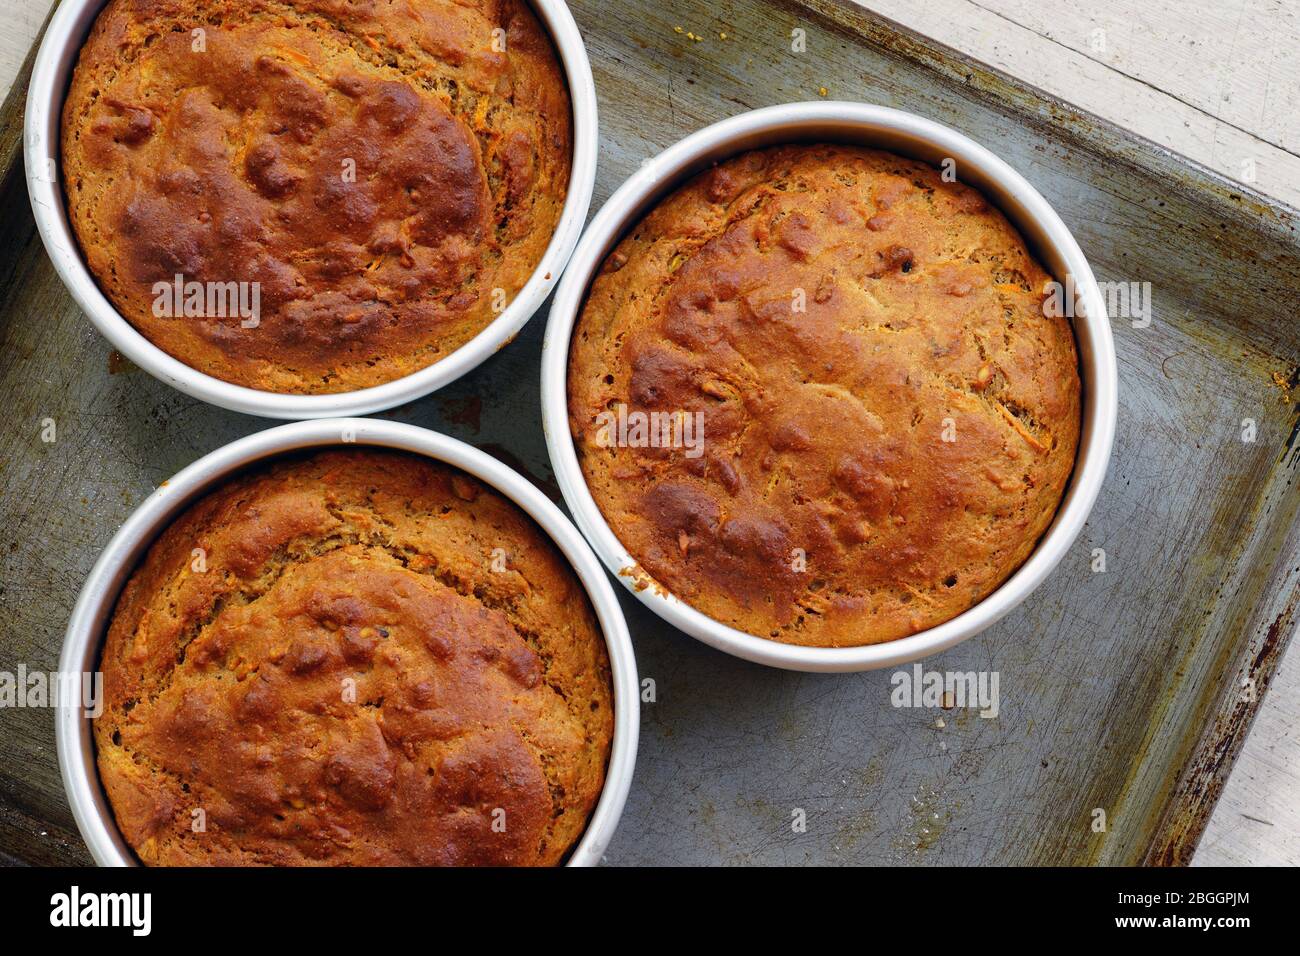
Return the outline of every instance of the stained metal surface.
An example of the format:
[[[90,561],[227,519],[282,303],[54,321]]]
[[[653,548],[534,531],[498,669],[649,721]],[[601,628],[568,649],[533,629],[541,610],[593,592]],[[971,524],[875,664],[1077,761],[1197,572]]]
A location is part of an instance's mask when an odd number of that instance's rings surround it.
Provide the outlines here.
[[[779,672],[729,658],[675,632],[623,594],[642,676],[653,679],[657,702],[644,704],[641,753],[628,807],[606,858],[611,863],[851,863],[1182,862],[1189,856],[1295,622],[1300,590],[1297,382],[1300,336],[1290,298],[1300,286],[1296,213],[837,0],[815,0],[815,10],[786,1],[578,0],[572,6],[593,58],[603,135],[595,208],[636,165],[690,131],[743,109],[826,94],[912,110],[960,129],[1004,157],[1051,201],[1078,239],[1101,280],[1152,283],[1152,324],[1114,323],[1121,378],[1120,424],[1112,470],[1088,527],[1054,577],[1000,625],[925,664],[933,670],[999,672],[1000,714],[891,707],[891,671],[828,677]],[[53,669],[72,600],[100,548],[151,488],[203,453],[270,423],[197,404],[116,360],[63,292],[33,233],[20,169],[10,169],[0,201],[6,227],[0,258],[0,530],[0,671]],[[497,454],[555,494],[539,425],[537,369],[544,312],[487,365],[439,394],[385,416],[445,431]],[[32,862],[85,862],[59,786],[50,711],[0,709],[0,852]],[[2,158],[12,167],[15,100],[5,106]],[[43,420],[56,421],[57,442],[42,442]],[[1105,550],[1106,572],[1094,572],[1094,549]],[[794,30],[803,30],[805,52],[791,50]],[[1106,831],[1094,830],[1095,809],[1105,810]],[[804,833],[791,826],[798,810],[807,815]]]

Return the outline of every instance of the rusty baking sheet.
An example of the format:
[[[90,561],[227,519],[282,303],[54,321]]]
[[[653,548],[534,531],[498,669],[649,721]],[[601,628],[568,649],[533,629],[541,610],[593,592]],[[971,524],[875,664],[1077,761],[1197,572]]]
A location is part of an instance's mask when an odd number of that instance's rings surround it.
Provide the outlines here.
[[[1300,334],[1292,299],[1300,284],[1298,213],[844,2],[576,0],[572,6],[590,48],[601,103],[602,149],[595,207],[642,161],[696,128],[748,108],[827,95],[906,108],[957,128],[999,153],[1055,204],[1104,282],[1150,283],[1149,317],[1140,300],[1114,322],[1121,377],[1120,425],[1112,469],[1088,528],[1057,572],[1023,607],[986,633],[924,664],[935,671],[998,673],[999,713],[891,706],[893,672],[819,677],[765,669],[723,656],[674,631],[624,596],[643,676],[654,679],[656,702],[643,704],[642,746],[632,794],[608,863],[1185,863],[1192,851],[1295,623],[1300,581],[1298,377]],[[3,112],[3,246],[0,250],[0,482],[0,670],[53,669],[75,594],[102,545],[153,487],[200,455],[270,423],[210,408],[176,393],[114,356],[60,287],[34,233],[17,158],[22,81]],[[555,495],[540,428],[537,377],[544,314],[474,375],[390,417],[446,431],[499,455]],[[39,863],[88,861],[61,794],[49,711],[3,710],[0,714],[0,850],[11,859]],[[41,441],[44,420],[57,422],[57,442]]]

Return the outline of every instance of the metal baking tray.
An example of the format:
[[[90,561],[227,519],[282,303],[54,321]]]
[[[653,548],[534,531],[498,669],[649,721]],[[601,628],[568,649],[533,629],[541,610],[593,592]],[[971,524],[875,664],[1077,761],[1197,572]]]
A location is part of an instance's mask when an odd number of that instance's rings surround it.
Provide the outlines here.
[[[574,0],[572,7],[590,49],[601,106],[602,146],[595,207],[640,163],[692,130],[744,109],[825,95],[908,109],[960,129],[999,154],[1038,187],[1072,229],[1102,282],[1150,283],[1149,316],[1114,320],[1122,403],[1111,475],[1082,537],[1052,578],[1001,624],[923,665],[937,671],[999,673],[1000,713],[890,706],[895,672],[819,676],[771,670],[717,653],[675,631],[623,594],[643,678],[654,679],[655,702],[643,704],[642,745],[629,805],[605,859],[611,864],[822,863],[976,864],[1181,863],[1188,861],[1295,624],[1300,592],[1300,414],[1300,332],[1292,298],[1300,287],[1300,213],[841,0],[663,0]],[[272,423],[219,410],[186,398],[116,358],[60,286],[33,230],[19,155],[23,78],[0,113],[3,237],[0,241],[0,530],[0,672],[53,670],[73,598],[100,549],[146,493],[201,454]],[[500,456],[556,497],[540,428],[537,376],[544,311],[511,346],[453,387],[385,416],[445,431]],[[88,863],[61,792],[50,710],[0,709],[0,851],[15,863]],[[41,440],[48,419],[56,423],[57,441]]]

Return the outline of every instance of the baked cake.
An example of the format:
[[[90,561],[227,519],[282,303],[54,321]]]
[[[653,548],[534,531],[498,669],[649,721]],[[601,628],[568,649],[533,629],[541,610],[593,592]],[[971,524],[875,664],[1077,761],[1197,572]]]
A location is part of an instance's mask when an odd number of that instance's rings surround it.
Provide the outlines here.
[[[1052,520],[1073,469],[1080,426],[1080,377],[1071,324],[1044,307],[1049,277],[1005,218],[976,191],[921,163],[879,151],[840,145],[793,145],[748,152],[701,173],[656,206],[617,246],[594,281],[573,336],[568,376],[570,423],[584,475],[606,521],[639,565],[640,586],[661,586],[716,620],[760,637],[801,645],[852,646],[893,640],[945,622],[981,601],[1023,564]]]
[[[376,385],[410,374],[450,354],[485,328],[529,280],[548,246],[564,206],[571,165],[572,127],[568,88],[548,35],[524,0],[413,0],[399,4],[359,0],[110,0],[80,54],[63,114],[63,173],[70,217],[90,270],[119,312],[157,347],[201,372],[243,386],[283,393],[337,393]]]
[[[548,537],[514,504],[467,474],[420,457],[380,450],[345,450],[283,460],[230,482],[192,506],[166,530],[131,577],[117,605],[102,655],[106,708],[94,725],[100,775],[124,837],[144,863],[155,865],[540,865],[560,863],[580,838],[603,785],[613,728],[611,679],[604,641],[582,585]]]

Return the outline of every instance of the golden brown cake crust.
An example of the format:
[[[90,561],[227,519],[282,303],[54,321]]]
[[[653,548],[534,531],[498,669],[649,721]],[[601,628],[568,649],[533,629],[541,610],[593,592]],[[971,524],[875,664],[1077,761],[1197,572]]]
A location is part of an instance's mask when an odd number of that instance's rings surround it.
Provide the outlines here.
[[[354,449],[289,459],[237,479],[190,507],[156,542],[120,597],[102,656],[106,709],[95,725],[99,770],[123,835],[145,863],[155,865],[507,865],[556,864],[580,838],[603,784],[613,728],[612,691],[606,648],[582,585],[550,540],[517,506],[461,471],[401,453]],[[207,831],[192,831],[199,810]]]
[[[527,282],[549,244],[563,208],[570,171],[572,138],[568,88],[549,38],[524,0],[112,0],[98,18],[79,59],[63,113],[64,184],[72,222],[91,271],[121,314],[160,349],[202,372],[239,385],[283,393],[331,393],[376,385],[414,372],[449,354],[486,327]],[[255,327],[245,327],[245,315],[185,317],[157,283],[245,283],[245,303],[251,313],[253,282],[260,298]],[[239,290],[217,285],[204,311],[215,312]]]
[[[611,529],[653,579],[705,614],[749,633],[799,645],[851,646],[898,639],[950,619],[988,595],[1026,559],[1054,516],[1073,467],[1080,424],[1080,381],[1069,321],[1043,314],[1044,273],[1009,223],[972,188],[943,181],[936,169],[894,155],[852,146],[786,146],[743,154],[699,175],[656,207],[619,245],[595,280],[573,336],[569,370],[570,423],[586,480]],[[676,448],[619,446],[638,439],[633,413],[703,415],[702,454],[689,456],[684,429]],[[610,425],[622,405],[628,429],[621,438]]]

